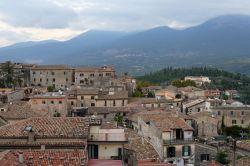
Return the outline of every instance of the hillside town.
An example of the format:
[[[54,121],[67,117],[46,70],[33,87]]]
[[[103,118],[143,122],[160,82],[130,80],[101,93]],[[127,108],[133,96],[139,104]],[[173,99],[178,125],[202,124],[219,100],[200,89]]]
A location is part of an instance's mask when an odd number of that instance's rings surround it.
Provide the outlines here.
[[[234,89],[221,90],[204,88],[204,84],[212,82],[208,76],[197,76],[187,75],[182,81],[190,81],[192,85],[179,87],[172,85],[151,85],[140,87],[140,95],[135,95],[138,90],[138,80],[127,73],[118,74],[114,67],[105,65],[97,67],[75,67],[63,65],[43,65],[6,62],[0,64],[0,166],[115,166],[220,166],[228,164],[235,166],[245,166],[250,165],[250,106],[239,101],[240,94]]]

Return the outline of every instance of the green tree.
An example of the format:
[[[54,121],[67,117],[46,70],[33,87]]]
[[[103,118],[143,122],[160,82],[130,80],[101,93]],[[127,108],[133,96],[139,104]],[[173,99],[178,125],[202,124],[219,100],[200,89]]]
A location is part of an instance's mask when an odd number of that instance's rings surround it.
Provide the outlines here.
[[[147,95],[147,97],[152,98],[156,97],[155,96],[154,92],[150,91],[149,91]]]
[[[221,134],[225,135],[225,128],[226,128],[224,120],[224,115],[222,115],[221,128]]]
[[[216,155],[216,161],[224,165],[229,164],[229,161],[227,153],[225,151],[219,150]]]
[[[8,61],[2,66],[1,70],[1,74],[4,84],[5,87],[11,88],[13,86],[14,80],[13,81],[14,75],[14,65],[9,61]]]
[[[48,86],[47,89],[48,92],[54,92],[55,91],[55,87],[53,86]]]
[[[116,114],[114,118],[114,119],[117,123],[117,125],[122,125],[123,121],[123,116],[119,114]]]

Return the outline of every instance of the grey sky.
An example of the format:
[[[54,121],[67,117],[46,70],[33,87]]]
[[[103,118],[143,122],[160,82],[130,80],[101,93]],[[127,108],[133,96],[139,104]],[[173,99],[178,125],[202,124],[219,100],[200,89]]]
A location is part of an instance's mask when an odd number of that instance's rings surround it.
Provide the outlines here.
[[[165,25],[175,28],[182,28],[195,25],[203,22],[213,17],[228,14],[243,14],[250,15],[250,1],[244,0],[0,0],[0,46],[22,41],[52,39],[64,40],[90,29],[110,30],[129,31],[140,30]]]

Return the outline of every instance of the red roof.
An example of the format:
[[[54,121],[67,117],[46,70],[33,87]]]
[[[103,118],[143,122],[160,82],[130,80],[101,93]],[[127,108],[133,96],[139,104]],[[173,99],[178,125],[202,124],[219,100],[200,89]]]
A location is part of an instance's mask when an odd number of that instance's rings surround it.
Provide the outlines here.
[[[90,161],[89,159],[88,166],[122,166],[122,161],[120,160],[105,160],[95,159],[91,159]]]

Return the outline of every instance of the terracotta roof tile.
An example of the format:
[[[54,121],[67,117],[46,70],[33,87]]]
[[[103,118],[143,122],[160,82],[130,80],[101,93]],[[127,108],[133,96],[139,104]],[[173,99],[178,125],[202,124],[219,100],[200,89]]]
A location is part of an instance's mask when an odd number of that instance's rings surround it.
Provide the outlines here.
[[[25,151],[21,152],[15,151],[8,151],[3,153],[5,153],[1,159],[0,157],[0,165],[7,166],[50,166],[54,165],[59,166],[59,165],[68,166],[86,166],[87,164],[87,152],[84,150],[46,150],[42,151]],[[23,164],[19,162],[19,154],[22,153],[23,159]]]

